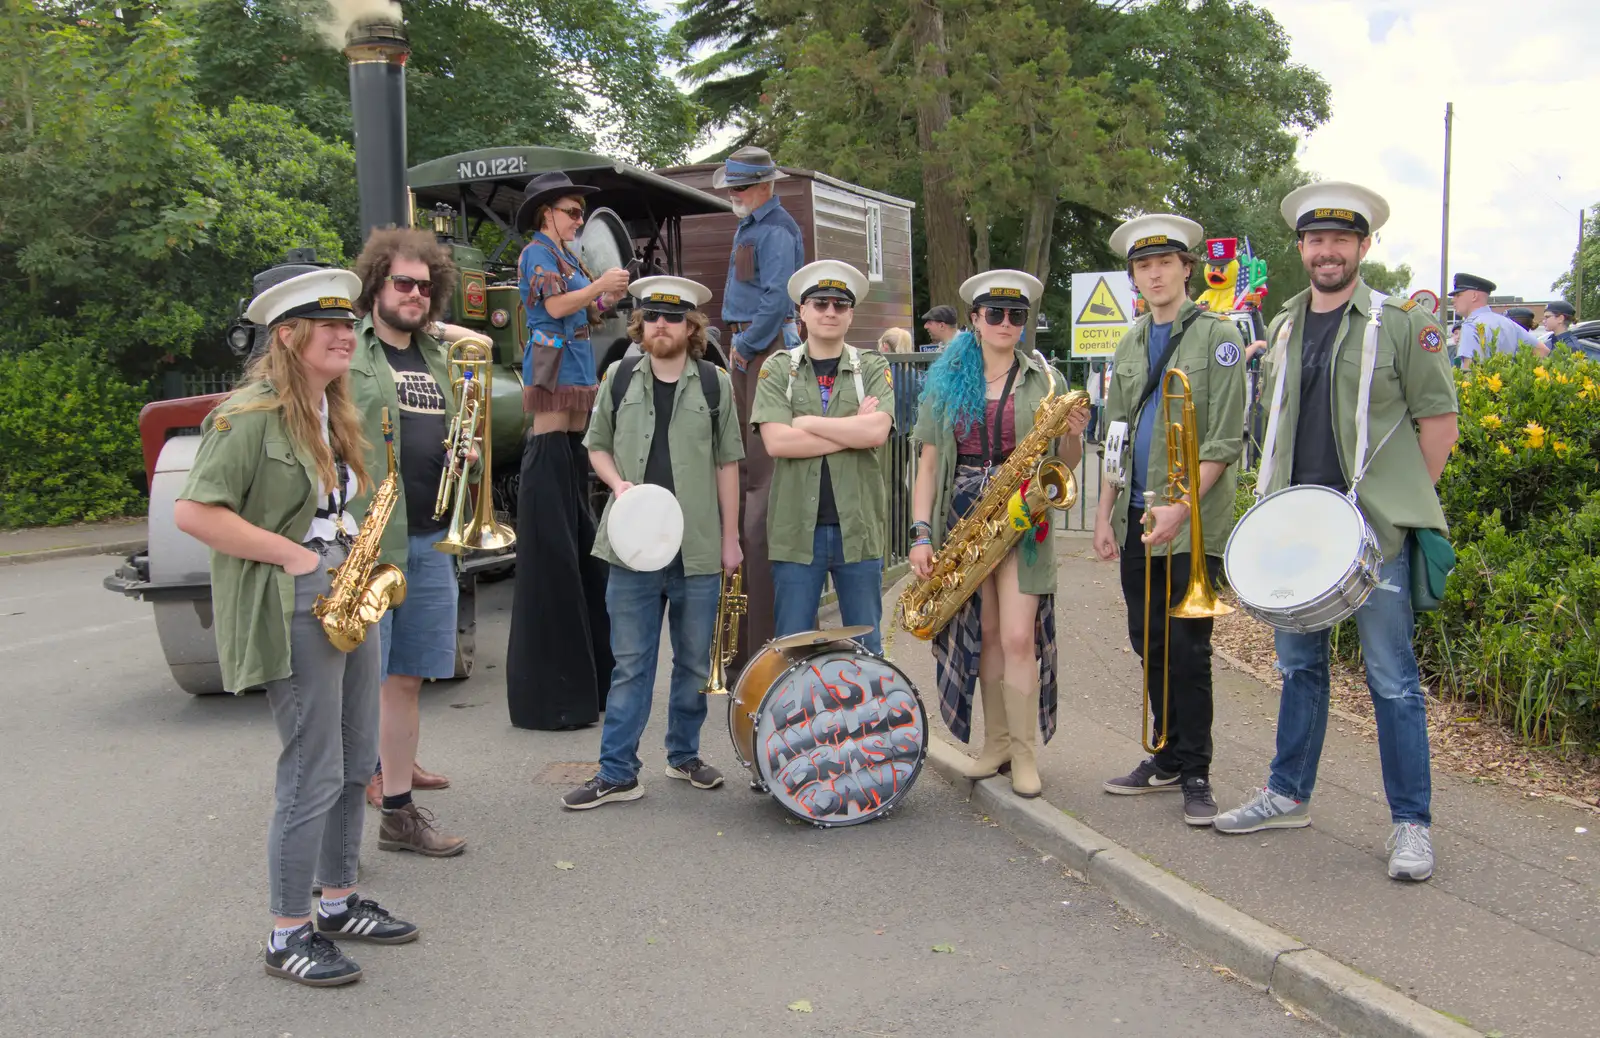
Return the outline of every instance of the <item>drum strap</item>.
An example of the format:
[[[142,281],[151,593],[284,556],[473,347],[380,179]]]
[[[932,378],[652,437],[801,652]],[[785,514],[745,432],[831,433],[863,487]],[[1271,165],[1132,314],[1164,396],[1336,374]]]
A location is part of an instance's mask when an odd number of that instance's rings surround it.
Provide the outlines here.
[[[864,385],[859,352],[855,347],[846,344],[843,349],[851,364],[853,377],[858,403],[865,399]],[[800,359],[807,357],[807,343],[803,342],[790,352],[791,366],[790,377],[786,385],[786,401],[792,404],[792,397],[794,380],[798,370]]]
[[[1278,372],[1275,380],[1267,427],[1255,491],[1255,496],[1258,501],[1265,497],[1266,489],[1270,484],[1275,466],[1275,452],[1288,364],[1288,354],[1287,345],[1294,326],[1294,318],[1292,313],[1280,328],[1273,348],[1278,360]]]

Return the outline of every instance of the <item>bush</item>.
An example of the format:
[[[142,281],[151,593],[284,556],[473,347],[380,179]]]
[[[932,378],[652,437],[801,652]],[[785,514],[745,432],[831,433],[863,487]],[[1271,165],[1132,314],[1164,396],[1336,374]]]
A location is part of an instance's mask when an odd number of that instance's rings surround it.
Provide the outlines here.
[[[60,343],[24,352],[0,355],[0,526],[53,525],[121,516],[142,511],[142,460],[137,421],[145,393],[123,381],[99,358]]]

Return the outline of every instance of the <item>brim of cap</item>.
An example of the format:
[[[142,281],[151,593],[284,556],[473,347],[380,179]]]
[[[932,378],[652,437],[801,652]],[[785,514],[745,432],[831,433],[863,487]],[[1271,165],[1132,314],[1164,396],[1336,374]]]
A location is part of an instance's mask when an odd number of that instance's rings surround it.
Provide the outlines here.
[[[326,320],[343,321],[351,323],[356,323],[360,319],[352,310],[344,309],[332,309],[324,310],[317,310],[298,313],[292,311],[281,314],[266,323],[270,326],[292,319]]]
[[[1003,297],[999,298],[979,296],[973,300],[973,307],[994,307],[1004,309],[1025,311],[1031,309],[1031,303],[1024,300],[1019,300],[1013,297]]]
[[[669,303],[635,299],[634,306],[641,311],[651,311],[671,313],[686,313],[697,308],[692,303]]]
[[[1315,230],[1333,230],[1344,231],[1357,234],[1365,234],[1370,235],[1370,231],[1364,232],[1346,221],[1328,220],[1321,220],[1312,222],[1298,229],[1297,233],[1301,234]]]
[[[1128,257],[1129,261],[1156,255],[1185,252],[1189,251],[1188,247],[1180,243],[1169,243],[1147,246],[1132,251]]]
[[[722,189],[738,186],[747,186],[759,183],[770,182],[787,178],[788,174],[778,170],[756,176],[738,176],[730,180],[727,175],[725,167],[720,167],[713,172],[713,189]]]
[[[819,288],[802,293],[802,301],[815,298],[838,299],[853,303],[855,299],[852,294],[844,290],[833,288]]]

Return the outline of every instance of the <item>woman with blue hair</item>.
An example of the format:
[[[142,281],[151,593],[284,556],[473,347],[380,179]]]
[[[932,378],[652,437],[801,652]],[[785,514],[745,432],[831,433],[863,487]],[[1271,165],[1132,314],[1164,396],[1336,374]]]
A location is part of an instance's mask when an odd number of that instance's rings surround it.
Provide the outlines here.
[[[971,278],[960,287],[973,331],[956,335],[931,367],[921,398],[913,438],[921,444],[913,501],[911,565],[919,580],[927,577],[946,532],[969,511],[1019,441],[1027,435],[1051,382],[1043,359],[1018,348],[1033,301],[1043,293],[1039,279],[1018,270],[994,270]],[[951,732],[964,742],[970,738],[974,686],[981,690],[985,727],[982,753],[964,772],[975,779],[994,775],[1009,765],[1012,788],[1019,796],[1038,797],[1043,789],[1037,770],[1035,726],[1047,743],[1056,726],[1055,564],[1047,527],[1041,540],[1025,539],[1008,554],[933,641],[941,712]],[[1058,454],[1070,469],[1079,464],[1088,409],[1075,411]]]

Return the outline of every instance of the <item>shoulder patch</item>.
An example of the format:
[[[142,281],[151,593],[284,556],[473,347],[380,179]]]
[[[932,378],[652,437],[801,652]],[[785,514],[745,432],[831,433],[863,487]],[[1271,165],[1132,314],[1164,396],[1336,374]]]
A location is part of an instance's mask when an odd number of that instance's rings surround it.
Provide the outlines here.
[[[214,421],[214,428],[219,432],[226,432],[231,430],[231,424],[225,416],[218,415]]]
[[[1399,308],[1403,311],[1409,311],[1415,308],[1419,305],[1415,299],[1407,299],[1406,301],[1400,304]]]
[[[771,372],[769,368],[764,366],[759,370],[758,378],[764,380],[770,378]]]
[[[1238,363],[1242,354],[1239,345],[1229,341],[1225,341],[1216,347],[1214,355],[1218,364],[1225,367],[1231,367]]]
[[[1443,336],[1441,330],[1436,326],[1430,324],[1422,330],[1419,336],[1419,344],[1423,350],[1435,353],[1439,352],[1443,343]]]

